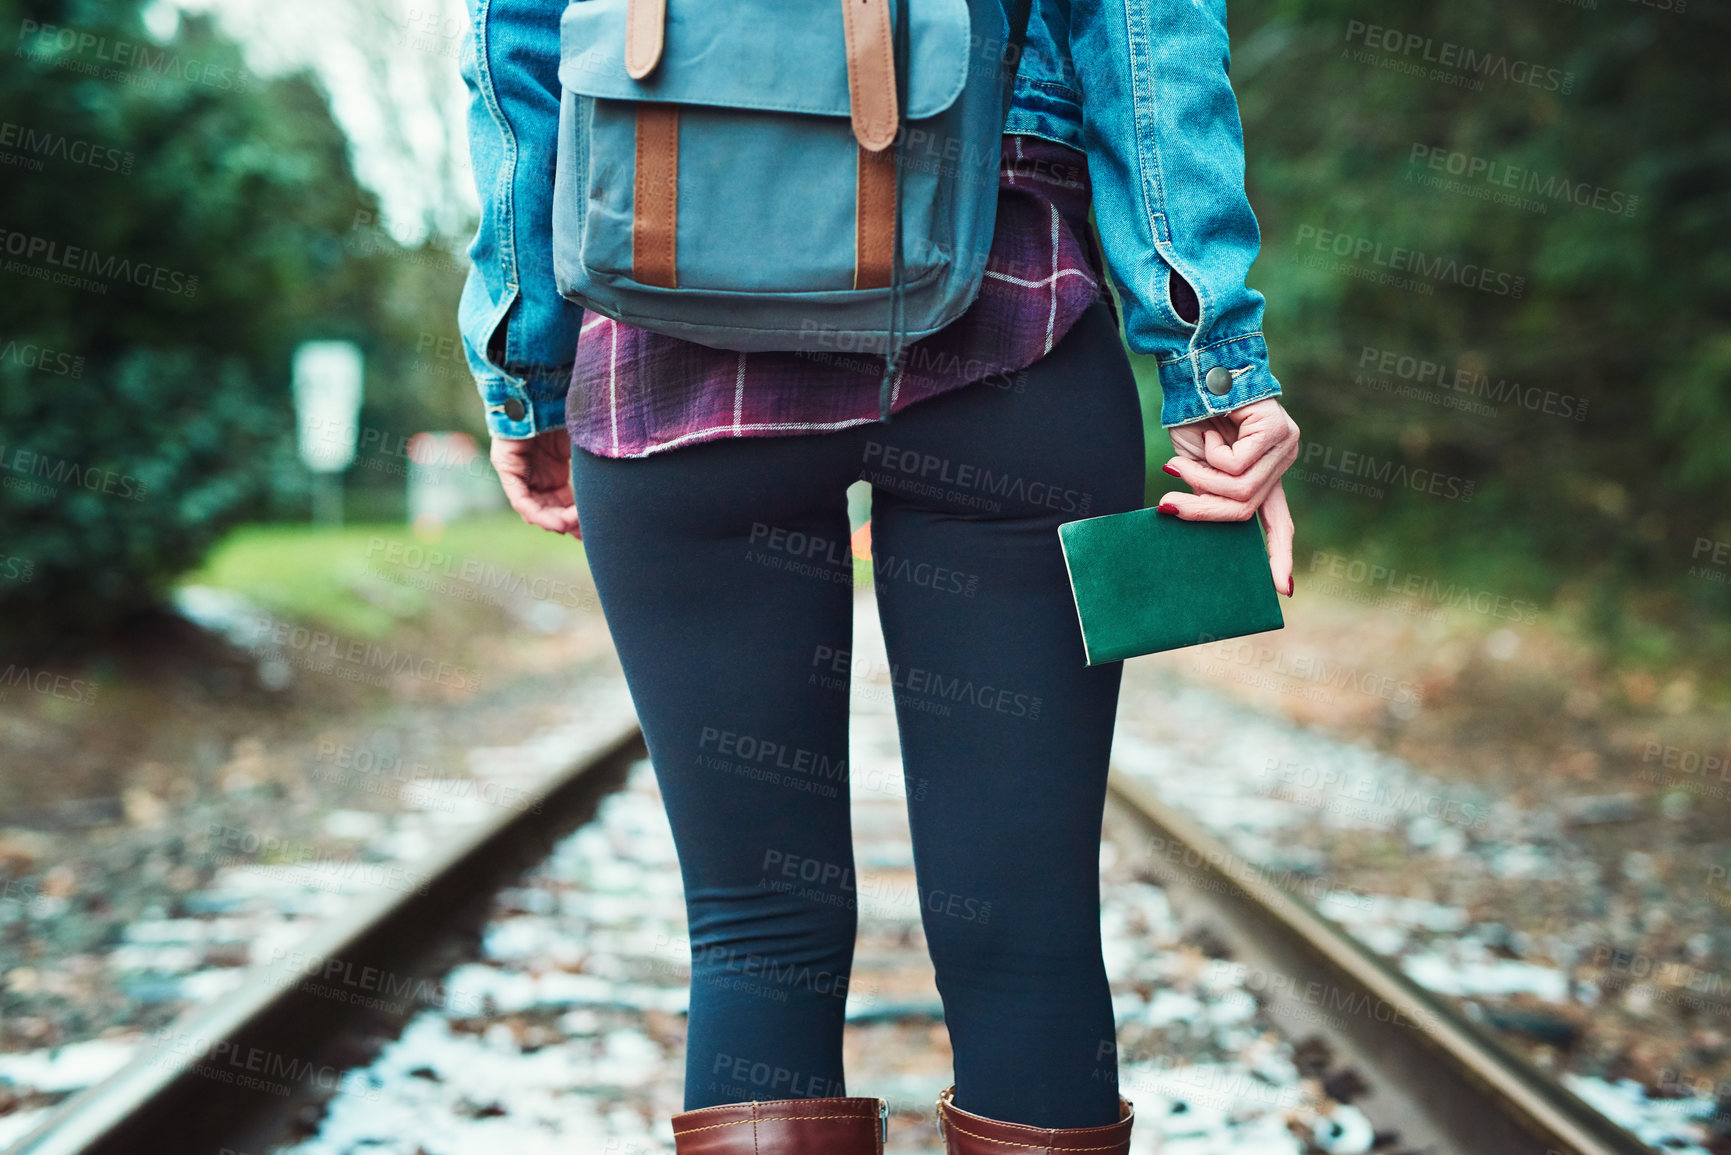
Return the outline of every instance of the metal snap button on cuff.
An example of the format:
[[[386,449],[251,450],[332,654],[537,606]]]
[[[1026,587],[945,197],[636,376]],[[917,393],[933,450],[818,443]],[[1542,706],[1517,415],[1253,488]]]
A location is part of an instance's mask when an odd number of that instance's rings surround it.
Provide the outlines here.
[[[1234,382],[1233,376],[1227,368],[1217,365],[1209,370],[1205,376],[1204,383],[1207,389],[1216,396],[1222,396],[1230,392]]]
[[[519,398],[510,398],[503,404],[503,411],[506,417],[513,421],[522,421],[528,412],[525,405]]]

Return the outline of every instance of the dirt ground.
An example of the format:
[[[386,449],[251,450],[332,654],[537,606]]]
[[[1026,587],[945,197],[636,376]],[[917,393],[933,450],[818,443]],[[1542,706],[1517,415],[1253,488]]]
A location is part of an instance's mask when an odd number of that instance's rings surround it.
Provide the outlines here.
[[[538,629],[512,606],[442,597],[390,642],[480,675],[470,685],[407,673],[372,685],[311,666],[294,666],[288,679],[261,679],[257,660],[169,614],[136,622],[98,662],[60,672],[99,680],[96,703],[50,694],[10,694],[0,714],[0,871],[7,901],[0,902],[0,1051],[39,1047],[125,1025],[148,1026],[167,1008],[108,1006],[77,981],[88,959],[141,912],[166,909],[210,880],[211,865],[199,833],[224,823],[345,853],[320,823],[333,809],[389,810],[391,798],[321,771],[343,747],[378,750],[459,773],[468,749],[506,744],[559,719],[562,686],[574,677],[618,673],[603,621],[591,602]],[[1581,970],[1613,997],[1593,1010],[1591,1067],[1658,1085],[1678,1069],[1715,1083],[1731,1075],[1731,1043],[1722,1013],[1678,1011],[1675,1034],[1656,1040],[1638,988],[1661,973],[1721,975],[1731,954],[1731,722],[1697,677],[1619,673],[1559,618],[1364,598],[1350,583],[1302,573],[1284,632],[1155,658],[1175,672],[1301,724],[1399,756],[1441,782],[1468,783],[1525,808],[1549,808],[1568,836],[1592,848],[1603,878],[1590,909],[1542,885],[1455,889],[1447,878],[1418,878],[1400,845],[1358,835],[1328,848],[1370,890],[1476,903],[1475,914],[1537,933],[1569,934],[1583,921],[1605,929]],[[11,912],[42,898],[69,912],[46,937]],[[1555,1023],[1544,1022],[1530,1050],[1541,1063],[1571,1059],[1556,1052]],[[1731,1006],[1731,987],[1710,1005]]]

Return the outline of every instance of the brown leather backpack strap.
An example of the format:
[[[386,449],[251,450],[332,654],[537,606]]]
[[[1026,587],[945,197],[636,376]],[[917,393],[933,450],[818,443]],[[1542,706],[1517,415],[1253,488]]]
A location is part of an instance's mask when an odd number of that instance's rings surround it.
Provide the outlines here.
[[[854,289],[889,287],[891,281],[895,227],[895,153],[889,149],[873,152],[862,147],[856,149],[857,165],[856,252]]]
[[[843,10],[852,128],[860,147],[871,152],[881,152],[894,141],[898,123],[898,113],[888,0],[840,0]]]
[[[626,70],[631,79],[642,80],[656,68],[662,53],[665,23],[665,0],[628,0],[625,58]]]
[[[637,103],[635,126],[635,165],[633,239],[633,278],[644,285],[677,288],[677,236],[679,107],[669,103],[642,101]]]

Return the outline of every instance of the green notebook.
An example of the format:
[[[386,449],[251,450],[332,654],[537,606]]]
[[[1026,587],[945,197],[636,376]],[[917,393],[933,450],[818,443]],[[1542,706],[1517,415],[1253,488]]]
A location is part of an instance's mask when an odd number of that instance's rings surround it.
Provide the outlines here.
[[[1058,527],[1089,666],[1206,642],[1283,628],[1284,622],[1256,518],[1240,522],[1191,522],[1148,508],[1061,523]]]

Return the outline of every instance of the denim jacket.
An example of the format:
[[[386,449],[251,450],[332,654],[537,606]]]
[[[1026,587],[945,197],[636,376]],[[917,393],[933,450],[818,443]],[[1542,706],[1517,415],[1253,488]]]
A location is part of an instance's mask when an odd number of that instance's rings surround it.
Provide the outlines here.
[[[1110,274],[1123,304],[1126,340],[1135,352],[1154,355],[1163,392],[1162,426],[1186,424],[1280,393],[1260,330],[1265,298],[1244,281],[1260,246],[1260,233],[1245,193],[1243,142],[1237,102],[1229,83],[1225,0],[1036,0],[1005,132],[1038,136],[1078,149],[1087,155],[1096,222]],[[520,438],[563,427],[565,395],[584,311],[558,294],[553,275],[551,221],[560,90],[558,0],[467,0],[471,25],[460,67],[470,95],[468,140],[482,210],[458,314],[464,345],[494,437]],[[1173,306],[1174,274],[1194,290],[1197,319],[1191,324]]]

